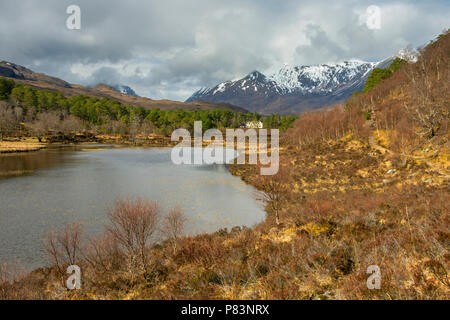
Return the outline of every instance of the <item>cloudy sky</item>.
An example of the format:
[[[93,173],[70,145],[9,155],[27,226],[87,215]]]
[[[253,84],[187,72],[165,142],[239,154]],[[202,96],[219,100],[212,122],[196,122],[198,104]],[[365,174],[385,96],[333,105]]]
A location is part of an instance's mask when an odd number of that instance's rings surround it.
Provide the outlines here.
[[[300,0],[267,1],[257,0],[145,0],[109,1],[77,0],[30,0],[12,1],[0,0],[0,60],[10,61],[38,71],[59,77],[69,82],[90,85],[101,83],[130,85],[140,95],[156,99],[184,100],[200,87],[214,85],[225,80],[240,78],[252,71],[271,72],[284,64],[301,65],[334,62],[355,58],[368,61],[382,60],[408,45],[419,46],[426,43],[450,26],[450,0],[407,1],[343,0],[338,1]],[[66,29],[67,6],[75,4],[81,8],[81,30]],[[381,29],[368,29],[366,8],[376,4],[381,10]]]

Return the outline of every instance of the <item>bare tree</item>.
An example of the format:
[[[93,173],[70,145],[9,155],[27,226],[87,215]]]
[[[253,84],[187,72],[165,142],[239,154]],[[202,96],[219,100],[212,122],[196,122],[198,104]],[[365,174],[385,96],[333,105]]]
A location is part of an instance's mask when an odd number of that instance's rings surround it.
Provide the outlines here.
[[[17,120],[13,110],[9,107],[7,103],[1,102],[0,103],[0,141],[5,136],[9,135],[15,129],[17,122]]]
[[[434,46],[433,50],[428,50],[424,52],[417,63],[409,64],[405,70],[406,75],[410,81],[411,85],[411,102],[405,103],[405,107],[416,122],[420,127],[420,135],[429,138],[433,137],[439,129],[442,121],[449,117],[449,109],[450,74],[448,66],[450,62],[448,53],[449,47],[448,42],[436,43],[429,46]]]
[[[287,197],[290,179],[287,169],[282,166],[280,166],[278,173],[274,175],[263,175],[257,178],[256,185],[259,189],[263,191],[263,201],[265,201],[269,208],[269,211],[274,214],[276,224],[279,225],[280,223],[280,218],[279,214]]]
[[[135,115],[130,119],[129,130],[130,139],[135,145],[137,136],[139,133],[140,132],[142,119],[137,115]]]
[[[16,106],[14,108],[14,114],[16,118],[16,121],[19,122],[23,121],[24,117],[24,111],[22,107]]]
[[[64,229],[61,231],[57,231],[51,230],[44,241],[44,247],[48,254],[53,265],[57,267],[58,271],[62,274],[64,273],[64,266],[77,264],[80,258],[81,244],[83,232],[83,225],[79,222],[72,222],[66,224]]]
[[[60,131],[64,134],[65,137],[69,137],[74,134],[82,128],[82,122],[77,118],[73,116],[66,113],[65,112],[62,116],[62,118],[63,118],[60,123],[59,126]]]
[[[108,120],[105,125],[106,129],[106,133],[112,134],[114,135],[122,133],[123,129],[122,131],[123,124],[119,121],[115,120]]]
[[[364,115],[355,108],[345,108],[345,105],[341,103],[329,108],[323,108],[319,110],[305,112],[301,114],[294,124],[293,128],[289,129],[284,136],[283,139],[291,144],[298,146],[303,146],[326,142],[331,139],[337,141],[344,135],[351,132],[355,134],[361,135],[365,133],[364,126]]]
[[[154,127],[151,121],[147,120],[144,119],[141,126],[140,131],[140,133],[144,135],[146,138],[151,134],[154,132]]]
[[[35,121],[29,125],[31,129],[38,138],[39,141],[42,141],[42,138],[52,130],[56,131],[60,129],[60,125],[61,117],[60,113],[55,111],[49,112],[39,113],[36,117]]]
[[[107,271],[111,270],[118,267],[120,263],[122,257],[122,253],[119,247],[118,241],[109,233],[105,233],[100,236],[91,238],[87,246],[83,251],[84,260],[96,270]]]
[[[21,279],[26,276],[27,272],[18,262],[9,263],[5,263],[0,260],[0,300],[12,299],[16,300],[23,299],[25,295],[23,294],[26,289],[18,288],[13,285]]]
[[[163,217],[162,222],[162,232],[165,234],[172,244],[174,252],[176,251],[177,245],[179,238],[183,236],[185,224],[187,220],[181,208],[174,208],[169,211],[169,213]]]
[[[147,272],[147,251],[146,247],[154,235],[158,225],[160,212],[160,208],[156,202],[152,202],[141,198],[135,200],[119,198],[115,202],[113,208],[108,208],[108,215],[111,223],[106,227],[107,231],[112,235],[125,250],[128,256],[131,268],[141,263],[142,268]]]

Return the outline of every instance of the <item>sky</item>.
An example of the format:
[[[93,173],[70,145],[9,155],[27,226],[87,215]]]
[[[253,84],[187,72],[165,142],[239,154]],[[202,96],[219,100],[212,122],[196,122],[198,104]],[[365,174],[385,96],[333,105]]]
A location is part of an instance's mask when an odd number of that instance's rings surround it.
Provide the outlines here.
[[[0,59],[22,65],[35,71],[55,76],[72,83],[94,85],[99,83],[129,85],[140,95],[155,99],[169,99],[183,101],[199,88],[213,86],[223,81],[241,78],[254,70],[269,74],[284,65],[307,65],[337,62],[352,59],[379,61],[410,45],[416,47],[425,44],[450,27],[450,0],[407,1],[343,0],[337,1],[303,0],[158,0],[107,0],[103,1],[83,0],[28,0],[14,1],[0,0]],[[81,12],[80,29],[67,29],[66,22],[70,15],[65,12],[69,5],[78,5]],[[378,6],[380,15],[379,25],[366,22],[370,19],[367,7]]]

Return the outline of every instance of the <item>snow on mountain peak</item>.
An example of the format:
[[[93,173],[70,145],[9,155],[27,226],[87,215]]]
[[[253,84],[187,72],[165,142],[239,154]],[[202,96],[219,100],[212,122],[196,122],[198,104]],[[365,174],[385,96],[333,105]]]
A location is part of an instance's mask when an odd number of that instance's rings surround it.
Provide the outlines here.
[[[223,92],[225,91],[226,83],[228,82],[224,82],[224,83],[219,84],[215,90],[214,90],[213,94],[216,94],[218,92]]]
[[[318,108],[325,105],[330,105],[345,100],[355,92],[363,89],[369,75],[375,68],[387,68],[394,60],[396,55],[378,62],[368,62],[356,59],[349,60],[336,63],[327,63],[316,65],[290,65],[286,63],[274,71],[266,74],[254,71],[239,79],[223,82],[211,88],[202,88],[188,98],[187,102],[198,100],[229,103],[243,107],[251,112],[256,111],[265,114],[277,113],[284,114],[297,113],[304,110]],[[408,50],[400,51],[397,55],[405,58],[413,56]]]
[[[352,87],[356,88],[365,82],[366,78],[377,64],[354,59],[337,63],[333,63],[317,65],[297,66],[292,66],[286,63],[279,69],[273,73],[265,75],[257,71],[253,71],[241,79],[223,82],[212,88],[202,88],[192,95],[187,101],[191,101],[205,97],[226,95],[246,92],[260,92],[266,95],[301,94],[329,94],[335,91],[337,94]]]
[[[284,91],[304,90],[309,92],[316,91],[329,91],[329,86],[333,84],[338,84],[345,81],[350,81],[361,74],[361,72],[365,73],[369,70],[372,70],[375,64],[358,60],[351,60],[333,64],[328,64],[304,66],[296,66],[292,67],[286,64],[280,69],[266,78],[276,83],[278,87]]]

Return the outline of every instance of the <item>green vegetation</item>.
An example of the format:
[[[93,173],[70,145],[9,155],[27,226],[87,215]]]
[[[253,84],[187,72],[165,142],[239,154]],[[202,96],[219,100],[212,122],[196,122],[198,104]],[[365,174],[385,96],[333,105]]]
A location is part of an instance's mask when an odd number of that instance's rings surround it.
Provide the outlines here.
[[[276,114],[272,114],[272,115],[265,117],[263,121],[264,128],[270,129],[274,128],[278,128],[281,130],[279,131],[284,131],[292,127],[295,121],[298,117],[298,116],[291,115],[285,116],[281,116]]]
[[[375,87],[383,80],[389,78],[392,74],[396,72],[405,61],[399,58],[396,58],[391,64],[388,68],[383,69],[379,68],[375,68],[370,74],[362,91],[363,93],[367,92],[371,90]]]
[[[237,112],[224,108],[209,110],[195,110],[189,111],[180,109],[166,111],[158,108],[148,109],[128,104],[124,105],[115,100],[104,98],[97,98],[84,95],[65,97],[62,93],[35,89],[28,86],[16,83],[11,80],[0,78],[0,99],[10,101],[14,108],[18,109],[23,116],[19,121],[26,119],[33,120],[38,119],[40,115],[48,113],[58,113],[62,120],[68,115],[80,119],[84,129],[90,129],[95,128],[98,132],[127,134],[131,131],[138,133],[148,133],[149,131],[164,135],[168,135],[173,130],[177,128],[184,128],[192,131],[194,121],[203,121],[203,130],[214,128],[222,129],[227,128],[237,128],[249,121],[262,120],[262,116],[257,113],[251,113]],[[263,120],[266,128],[278,128],[285,130],[292,126],[296,116],[287,116],[271,115]]]
[[[13,89],[15,84],[14,81],[10,80],[0,77],[0,100],[6,100],[11,93],[12,89]]]

